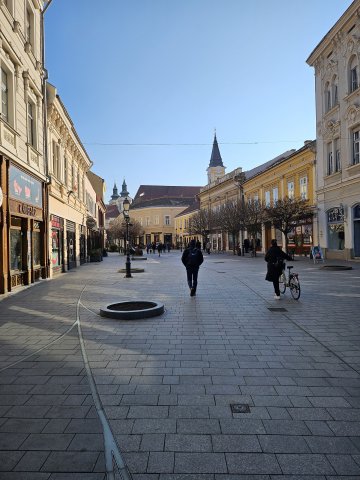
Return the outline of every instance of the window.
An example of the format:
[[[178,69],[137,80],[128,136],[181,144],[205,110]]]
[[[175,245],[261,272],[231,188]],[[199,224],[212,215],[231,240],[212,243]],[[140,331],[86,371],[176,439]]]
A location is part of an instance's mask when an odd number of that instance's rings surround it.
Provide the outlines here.
[[[146,226],[149,226],[150,224],[150,217],[146,217],[145,220]]]
[[[307,200],[306,199],[308,198],[308,180],[307,176],[305,176],[300,178],[300,193],[301,199]]]
[[[165,218],[165,225],[170,225],[170,216],[166,215]]]
[[[358,164],[360,163],[360,129],[357,129],[359,130],[353,132],[353,154],[352,163],[353,165]]]
[[[338,103],[338,89],[337,78],[338,77],[334,76],[332,82],[332,107],[336,106]]]
[[[278,187],[274,187],[272,192],[273,196],[273,202],[275,205],[278,200]]]
[[[34,52],[34,15],[30,5],[27,5],[26,11],[25,28],[25,35],[26,41],[29,46],[31,46],[31,47]]]
[[[28,119],[28,143],[31,145],[35,148],[36,148],[36,131],[35,104],[29,100],[28,105],[28,113],[27,111]]]
[[[60,179],[60,149],[59,144],[55,141],[53,141],[53,173],[57,179]]]
[[[66,187],[68,184],[68,160],[66,156],[64,158],[64,183]]]
[[[270,191],[266,191],[265,194],[265,204],[267,207],[270,206]]]
[[[294,197],[294,181],[288,181],[287,185],[288,189],[288,197],[289,199],[293,199]]]
[[[335,160],[335,172],[340,172],[341,170],[341,161],[340,154],[339,141],[337,138],[334,142]]]
[[[332,143],[329,143],[327,146],[327,175],[331,175],[333,172],[333,158]]]
[[[355,55],[351,58],[350,65],[350,93],[354,91],[358,88],[359,83],[358,82],[358,62],[356,57]]]
[[[325,112],[329,111],[331,108],[331,93],[330,86],[329,82],[327,82],[325,88]]]
[[[159,225],[159,215],[155,215],[154,218],[154,223],[155,225]]]
[[[143,219],[144,218],[140,217],[139,222],[142,227],[143,225]]]
[[[1,68],[1,115],[3,119],[7,122],[8,122],[9,112],[8,99],[9,101],[8,79],[8,75],[7,74],[3,68]]]

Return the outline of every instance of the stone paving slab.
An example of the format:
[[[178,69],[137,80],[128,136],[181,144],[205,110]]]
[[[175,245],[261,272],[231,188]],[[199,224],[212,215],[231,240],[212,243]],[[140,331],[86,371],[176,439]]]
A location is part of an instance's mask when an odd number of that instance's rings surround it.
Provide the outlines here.
[[[342,272],[326,272],[306,259],[297,259],[294,264],[301,277],[302,295],[297,303],[287,292],[277,304],[273,299],[272,285],[264,281],[266,266],[262,256],[251,259],[229,255],[207,255],[199,275],[199,285],[196,297],[190,297],[179,252],[171,252],[159,257],[149,257],[144,273],[127,279],[117,272],[124,262],[123,256],[112,254],[101,263],[88,264],[50,281],[42,282],[0,299],[0,480],[106,480],[103,431],[97,411],[99,403],[134,480],[360,480],[360,328],[358,318],[360,302],[360,264],[353,263],[353,270]],[[99,308],[110,303],[138,299],[164,302],[166,312],[161,316],[139,321],[119,321],[99,317]],[[96,390],[96,399],[92,396],[77,328],[76,305],[79,300],[80,323],[88,362]],[[234,403],[250,405],[250,412],[234,414],[229,406]],[[274,312],[268,309],[280,306],[285,312]],[[338,286],[346,284],[346,295]]]

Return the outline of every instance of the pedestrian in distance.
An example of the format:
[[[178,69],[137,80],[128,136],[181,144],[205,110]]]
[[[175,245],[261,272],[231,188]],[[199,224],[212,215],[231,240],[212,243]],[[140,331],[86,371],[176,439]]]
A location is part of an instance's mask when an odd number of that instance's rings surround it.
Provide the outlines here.
[[[157,247],[158,253],[159,258],[161,255],[162,249],[163,247],[161,243],[159,242]]]
[[[277,242],[274,238],[271,242],[271,247],[267,252],[265,256],[265,260],[267,263],[267,273],[265,279],[273,283],[275,295],[274,297],[276,300],[280,300],[279,278],[283,271],[285,267],[284,260],[292,260],[292,258],[287,254],[277,245]]]
[[[191,240],[188,248],[185,249],[183,253],[181,258],[182,262],[186,268],[187,278],[188,285],[190,289],[190,296],[195,296],[196,294],[198,275],[200,265],[203,263],[203,255],[201,249],[197,248],[195,240]]]
[[[206,243],[206,248],[207,254],[210,254],[210,251],[211,245],[209,241]]]

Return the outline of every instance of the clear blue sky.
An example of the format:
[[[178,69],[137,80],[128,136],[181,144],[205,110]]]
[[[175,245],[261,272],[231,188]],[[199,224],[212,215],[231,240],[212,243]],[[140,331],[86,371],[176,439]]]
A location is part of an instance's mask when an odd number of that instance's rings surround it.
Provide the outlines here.
[[[53,0],[45,15],[46,59],[50,82],[54,84],[94,165],[93,172],[105,179],[107,191],[104,199],[108,202],[115,180],[120,191],[124,177],[133,198],[140,184],[179,185],[205,185],[215,128],[226,173],[240,166],[246,171],[292,148],[300,148],[305,140],[315,139],[315,86],[313,69],[306,64],[307,57],[351,3],[351,0],[111,0],[101,2],[94,0]]]

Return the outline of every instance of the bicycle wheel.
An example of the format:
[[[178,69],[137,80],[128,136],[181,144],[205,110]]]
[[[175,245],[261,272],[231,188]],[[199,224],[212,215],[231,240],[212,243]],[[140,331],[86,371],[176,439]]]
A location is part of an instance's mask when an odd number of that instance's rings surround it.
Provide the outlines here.
[[[300,285],[300,283],[297,277],[294,276],[290,278],[289,282],[289,286],[292,297],[296,300],[298,300],[300,297],[301,290]]]
[[[281,294],[284,294],[286,290],[286,276],[284,272],[280,275],[279,280],[279,289]]]

